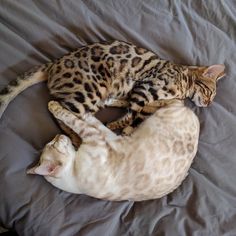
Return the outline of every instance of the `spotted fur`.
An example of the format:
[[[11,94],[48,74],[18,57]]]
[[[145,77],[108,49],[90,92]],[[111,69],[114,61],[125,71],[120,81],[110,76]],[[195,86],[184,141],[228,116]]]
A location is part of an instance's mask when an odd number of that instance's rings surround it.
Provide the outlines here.
[[[51,142],[46,145],[40,158],[39,164],[27,171],[28,174],[38,174],[44,176],[46,180],[58,188],[70,192],[80,194],[86,194],[97,198],[118,201],[126,200],[139,201],[159,198],[171,192],[179,186],[187,175],[189,169],[197,150],[199,131],[199,121],[195,114],[180,101],[172,101],[166,107],[162,107],[155,112],[152,116],[144,121],[133,133],[130,137],[126,137],[118,136],[108,129],[99,121],[95,117],[88,114],[82,119],[80,119],[68,110],[64,109],[56,102],[49,102],[49,108],[55,117],[64,123],[81,137],[83,141],[78,150],[75,150],[69,138],[64,135],[57,135]]]
[[[8,104],[15,96],[28,87],[39,82],[46,81],[50,92],[63,106],[80,116],[88,112],[93,114],[106,104],[114,105],[106,101],[112,98],[116,99],[129,101],[129,112],[119,120],[108,125],[111,129],[122,128],[132,124],[135,119],[134,125],[140,123],[147,114],[143,115],[143,107],[160,99],[168,100],[173,98],[184,99],[188,97],[192,99],[197,106],[206,106],[212,101],[215,95],[216,87],[216,80],[224,75],[224,65],[215,65],[208,67],[193,67],[178,65],[160,58],[156,54],[149,50],[121,41],[115,41],[111,43],[96,43],[82,47],[54,61],[38,67],[11,82],[7,87],[0,91],[0,117]]]

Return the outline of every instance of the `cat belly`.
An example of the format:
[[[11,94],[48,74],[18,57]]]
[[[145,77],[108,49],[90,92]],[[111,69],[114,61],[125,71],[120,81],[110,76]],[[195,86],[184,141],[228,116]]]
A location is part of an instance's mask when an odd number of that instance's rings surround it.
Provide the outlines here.
[[[168,159],[164,155],[162,159],[159,155],[155,156],[152,152],[148,155],[143,154],[143,159],[140,159],[137,163],[134,159],[138,157],[135,152],[133,158],[125,163],[117,163],[110,166],[105,160],[102,164],[96,163],[93,160],[89,161],[92,166],[88,167],[81,172],[79,181],[83,193],[96,198],[117,201],[127,200],[140,201],[159,198],[171,192],[179,186],[186,177],[194,156],[190,156],[187,160],[182,158],[176,158],[176,160],[170,158]],[[118,161],[119,157],[117,157]]]

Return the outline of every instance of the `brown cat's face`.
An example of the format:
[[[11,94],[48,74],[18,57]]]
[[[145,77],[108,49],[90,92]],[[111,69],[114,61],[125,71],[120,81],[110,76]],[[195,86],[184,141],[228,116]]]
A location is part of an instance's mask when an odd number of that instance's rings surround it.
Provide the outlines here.
[[[37,174],[45,176],[57,177],[62,171],[62,169],[66,167],[75,154],[75,150],[72,144],[70,139],[67,136],[63,135],[56,135],[56,136],[51,142],[47,144],[43,151],[42,155],[41,155],[39,163],[35,166],[27,170],[27,174]]]
[[[225,75],[225,66],[223,65],[211,65],[213,66],[205,67],[194,67],[189,67],[189,71],[190,75],[191,76],[195,79],[194,83],[194,87],[192,93],[190,94],[190,98],[197,106],[201,107],[205,107],[209,105],[213,100],[216,94],[216,85],[217,81]]]

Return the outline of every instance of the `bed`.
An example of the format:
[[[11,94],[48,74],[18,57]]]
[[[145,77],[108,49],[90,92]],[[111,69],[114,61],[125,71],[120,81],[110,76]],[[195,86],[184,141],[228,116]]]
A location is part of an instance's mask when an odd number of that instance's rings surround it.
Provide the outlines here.
[[[118,39],[131,42],[154,51],[161,57],[181,64],[196,65],[225,64],[227,76],[218,82],[217,95],[212,105],[207,108],[198,108],[188,103],[199,117],[201,125],[199,147],[188,177],[176,191],[161,199],[136,203],[132,202],[111,202],[99,200],[83,195],[74,195],[56,189],[39,176],[26,176],[26,170],[32,163],[37,161],[44,145],[61,131],[46,108],[50,97],[45,84],[36,85],[21,93],[9,106],[0,121],[0,226],[16,231],[20,236],[40,235],[61,236],[76,235],[85,236],[116,235],[133,235],[137,236],[150,235],[184,236],[219,235],[231,236],[236,235],[236,124],[236,74],[235,70],[236,54],[236,4],[235,0],[215,1],[164,1],[120,0],[54,1],[1,0],[0,7],[0,89],[21,73],[26,71],[35,65],[39,65],[88,43],[107,40]],[[97,116],[104,121],[117,117],[122,111],[113,109],[100,112]]]

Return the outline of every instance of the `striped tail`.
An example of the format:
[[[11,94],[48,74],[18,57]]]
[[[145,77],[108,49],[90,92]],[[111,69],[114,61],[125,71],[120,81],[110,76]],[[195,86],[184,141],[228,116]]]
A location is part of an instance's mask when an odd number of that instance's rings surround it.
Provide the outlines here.
[[[52,63],[48,63],[43,65],[32,68],[31,70],[18,77],[14,80],[9,83],[5,88],[0,91],[0,117],[1,119],[2,115],[10,102],[20,93],[29,87],[35,84],[46,81],[47,79],[47,72],[48,68],[52,65]]]

